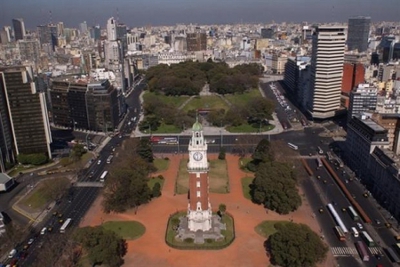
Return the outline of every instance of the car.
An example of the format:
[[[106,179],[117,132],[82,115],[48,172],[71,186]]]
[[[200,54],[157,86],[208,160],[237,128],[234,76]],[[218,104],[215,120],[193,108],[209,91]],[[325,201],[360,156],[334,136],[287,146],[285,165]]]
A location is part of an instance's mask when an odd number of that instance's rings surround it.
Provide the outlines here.
[[[361,223],[357,223],[358,228],[361,230],[363,229],[363,227]]]
[[[323,208],[320,208],[319,211],[319,213],[323,213],[324,212]]]
[[[47,230],[48,232],[52,232],[53,228],[52,227],[48,227]]]
[[[342,212],[346,212],[348,210],[346,208],[342,208]]]
[[[58,214],[57,210],[56,212],[55,210],[53,213],[53,216],[57,216]]]
[[[100,165],[101,164],[101,160],[98,160],[97,165]]]
[[[375,221],[377,225],[380,225],[381,224],[380,220],[376,219]]]
[[[362,195],[366,198],[368,198],[369,195],[366,193],[365,193]]]
[[[59,222],[61,224],[65,221],[62,219],[60,219]]]
[[[28,245],[29,245],[33,244],[34,240],[34,238],[30,238],[28,241]]]
[[[63,216],[63,214],[62,213],[58,213],[58,218],[62,218]]]
[[[389,230],[392,226],[391,223],[385,223],[385,225]]]
[[[321,179],[321,176],[319,175],[318,174],[317,179]]]
[[[23,250],[27,250],[29,247],[29,245],[27,243],[25,246],[24,244]]]

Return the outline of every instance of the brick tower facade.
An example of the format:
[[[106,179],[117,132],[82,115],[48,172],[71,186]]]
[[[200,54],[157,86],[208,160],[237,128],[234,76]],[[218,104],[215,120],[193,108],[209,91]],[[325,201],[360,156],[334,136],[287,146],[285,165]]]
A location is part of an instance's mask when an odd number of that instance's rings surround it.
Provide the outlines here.
[[[207,145],[204,138],[202,126],[196,118],[196,122],[193,124],[192,131],[192,136],[188,146],[189,154],[189,161],[187,165],[189,176],[189,192],[188,215],[187,213],[188,221],[188,226],[191,231],[207,231],[211,229],[211,222],[212,214],[211,205],[209,201],[209,177],[208,179],[209,164],[207,158]]]

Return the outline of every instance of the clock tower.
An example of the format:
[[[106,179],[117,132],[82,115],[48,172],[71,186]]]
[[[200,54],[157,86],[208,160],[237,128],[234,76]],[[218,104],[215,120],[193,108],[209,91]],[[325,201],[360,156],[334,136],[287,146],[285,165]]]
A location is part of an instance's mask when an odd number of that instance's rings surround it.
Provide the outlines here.
[[[209,201],[209,176],[208,178],[209,164],[207,158],[207,145],[204,138],[202,125],[199,123],[196,117],[196,121],[193,125],[192,130],[192,136],[188,146],[189,154],[189,160],[187,167],[189,174],[189,195],[188,212],[187,216],[188,220],[188,227],[190,231],[207,231],[211,229],[211,224],[212,214],[211,205]]]

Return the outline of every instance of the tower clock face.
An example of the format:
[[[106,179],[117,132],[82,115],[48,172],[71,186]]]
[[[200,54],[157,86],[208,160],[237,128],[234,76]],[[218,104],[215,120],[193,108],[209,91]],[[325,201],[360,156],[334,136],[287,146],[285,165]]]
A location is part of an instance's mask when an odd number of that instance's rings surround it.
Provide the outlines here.
[[[198,161],[202,160],[203,156],[202,153],[196,152],[195,152],[193,156],[193,159],[197,161]]]

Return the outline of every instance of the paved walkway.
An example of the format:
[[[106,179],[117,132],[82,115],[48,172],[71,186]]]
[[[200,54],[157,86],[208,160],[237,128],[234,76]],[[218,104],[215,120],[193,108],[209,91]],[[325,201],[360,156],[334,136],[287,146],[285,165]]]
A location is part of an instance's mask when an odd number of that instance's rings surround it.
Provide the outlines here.
[[[118,220],[135,220],[144,224],[146,228],[145,234],[137,240],[128,241],[128,251],[125,257],[125,266],[138,266],[142,267],[153,266],[173,267],[188,266],[192,267],[203,266],[236,266],[240,267],[257,266],[268,266],[269,262],[263,246],[265,239],[257,234],[254,229],[259,223],[265,220],[288,220],[309,225],[315,232],[319,232],[320,228],[313,217],[307,201],[303,198],[303,205],[295,212],[288,215],[280,215],[270,210],[267,215],[262,206],[256,205],[243,197],[240,178],[251,175],[240,170],[237,156],[227,154],[227,163],[231,192],[227,194],[210,194],[210,199],[213,209],[217,209],[219,203],[225,203],[228,211],[232,214],[235,220],[236,239],[228,248],[216,251],[184,251],[171,248],[167,246],[164,239],[166,227],[169,215],[179,210],[185,210],[187,206],[186,195],[174,195],[175,180],[178,172],[181,156],[170,156],[170,165],[168,170],[163,172],[165,181],[161,197],[140,208],[137,214],[132,210],[122,214],[105,214],[101,212],[101,196],[97,199],[93,207],[82,221],[81,226],[91,226],[100,225],[103,221]],[[333,260],[331,252],[322,267],[331,267]],[[216,154],[209,157],[216,158]]]

